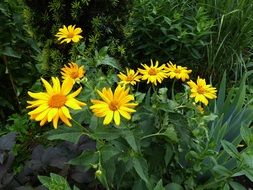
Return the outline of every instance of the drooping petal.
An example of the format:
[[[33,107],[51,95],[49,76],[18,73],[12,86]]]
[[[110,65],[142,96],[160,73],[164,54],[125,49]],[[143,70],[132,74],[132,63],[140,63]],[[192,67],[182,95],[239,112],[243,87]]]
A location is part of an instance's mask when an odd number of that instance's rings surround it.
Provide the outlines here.
[[[48,122],[51,122],[55,116],[58,112],[58,108],[51,108],[49,112],[48,113],[48,117],[47,115],[48,119]]]
[[[112,120],[113,116],[113,111],[108,111],[106,114],[105,118],[103,122],[104,125],[108,125]]]
[[[119,111],[115,111],[114,114],[114,120],[116,125],[119,126],[120,124],[120,115]]]

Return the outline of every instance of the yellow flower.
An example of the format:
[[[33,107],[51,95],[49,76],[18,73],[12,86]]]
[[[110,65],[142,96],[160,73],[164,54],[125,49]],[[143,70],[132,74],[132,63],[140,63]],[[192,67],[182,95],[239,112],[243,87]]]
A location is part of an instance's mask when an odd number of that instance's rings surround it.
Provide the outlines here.
[[[65,43],[63,42],[70,43],[71,41],[75,42],[77,42],[82,38],[84,38],[80,35],[79,35],[82,31],[82,29],[80,28],[75,28],[75,25],[69,25],[67,28],[64,24],[63,28],[60,28],[58,33],[54,36],[58,37],[58,40],[62,42],[59,43]]]
[[[26,108],[33,108],[34,110],[28,113],[34,121],[40,121],[40,126],[43,126],[47,122],[53,122],[54,128],[57,128],[59,117],[66,125],[71,126],[69,119],[71,119],[71,116],[68,107],[74,109],[79,109],[86,104],[75,99],[75,98],[81,91],[81,87],[73,93],[69,94],[72,89],[73,85],[73,81],[69,79],[64,80],[61,87],[60,80],[56,77],[52,77],[53,86],[51,86],[47,81],[42,78],[41,79],[47,92],[37,92],[39,93],[28,92],[29,95],[36,100],[32,101],[27,101],[28,104],[31,104]]]
[[[138,75],[138,70],[136,73],[134,70],[126,68],[126,74],[123,74],[121,71],[120,74],[117,75],[121,80],[120,84],[121,83],[125,85],[129,84],[131,85],[135,85],[137,81],[138,82],[139,82],[141,77],[141,76]]]
[[[114,93],[112,92],[111,88],[105,89],[107,88],[103,88],[102,91],[97,90],[97,92],[103,100],[92,100],[90,101],[94,104],[90,107],[94,113],[97,117],[105,117],[103,123],[105,125],[109,124],[112,120],[113,118],[116,125],[120,125],[120,115],[129,120],[131,119],[131,117],[130,113],[131,113],[135,112],[134,107],[138,105],[137,103],[130,103],[130,101],[134,100],[134,96],[128,94],[129,92],[129,88],[127,89],[118,85]]]
[[[190,86],[191,90],[191,94],[190,97],[193,98],[195,98],[195,102],[201,102],[205,105],[209,104],[208,103],[208,99],[213,99],[217,98],[216,93],[217,92],[216,88],[211,86],[212,85],[206,85],[206,83],[205,79],[202,79],[199,77],[198,76],[197,83],[194,83],[192,80],[186,83]]]
[[[143,69],[138,69],[139,71],[142,75],[142,80],[147,80],[147,85],[150,82],[154,84],[155,85],[157,85],[157,80],[160,84],[161,83],[163,79],[167,77],[166,71],[164,70],[165,66],[165,64],[162,64],[159,68],[158,66],[159,62],[157,60],[155,65],[154,67],[153,62],[151,59],[151,65],[150,67],[145,64],[140,64],[145,68]]]
[[[84,67],[84,66],[79,67],[76,63],[71,62],[71,63],[67,64],[70,66],[64,65],[64,66],[61,70],[62,77],[63,79],[70,78],[74,80],[75,81],[77,81],[81,79],[82,78],[83,78],[85,72]]]
[[[165,66],[165,69],[168,73],[168,77],[169,75],[170,79],[175,78],[179,80],[180,78],[183,82],[187,79],[189,79],[189,74],[193,71],[191,70],[187,70],[187,67],[177,66],[176,64],[172,64],[170,61],[169,65],[168,63],[166,68]]]

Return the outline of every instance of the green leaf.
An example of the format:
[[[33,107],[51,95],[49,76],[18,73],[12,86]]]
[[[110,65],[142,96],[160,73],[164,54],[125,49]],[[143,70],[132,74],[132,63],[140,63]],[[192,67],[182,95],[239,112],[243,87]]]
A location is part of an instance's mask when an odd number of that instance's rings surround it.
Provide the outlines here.
[[[140,176],[142,180],[146,182],[146,184],[149,184],[148,178],[147,165],[146,160],[142,159],[144,158],[139,158],[135,157],[133,159],[133,166],[138,174]]]
[[[249,127],[245,125],[242,125],[241,129],[240,127],[240,132],[241,136],[245,143],[249,146],[251,141],[251,137],[252,135],[251,131]]]
[[[106,187],[107,190],[109,190],[109,188],[108,183],[106,177],[106,172],[105,174],[106,171],[105,170],[101,168],[101,172],[103,172],[98,176],[96,176],[103,185],[105,187]]]
[[[139,150],[137,145],[136,142],[134,135],[132,131],[124,131],[123,134],[124,137],[128,143],[134,151],[138,152],[138,150]]]
[[[252,182],[253,182],[253,169],[251,168],[246,168],[243,170],[242,171],[247,178]]]
[[[65,140],[73,143],[77,143],[78,142],[80,137],[84,134],[81,128],[74,125],[73,127],[66,127],[62,126],[58,129],[56,131],[55,129],[48,132],[47,133],[48,137],[46,137],[50,140]]]
[[[233,189],[234,190],[247,190],[245,187],[238,183],[234,181],[230,181],[229,184]]]
[[[166,146],[166,150],[165,154],[164,159],[166,166],[168,165],[172,158],[173,154],[173,149],[168,143]]]
[[[117,69],[118,70],[122,70],[116,59],[115,59],[111,57],[107,54],[108,47],[105,47],[101,48],[99,52],[96,52],[95,59],[94,57],[96,64],[96,66],[103,65],[107,65]]]
[[[243,161],[247,166],[245,167],[248,167],[252,169],[253,169],[253,154],[250,154],[246,152],[244,152],[240,155],[242,155]]]
[[[176,131],[175,130],[172,126],[169,126],[163,134],[167,136],[168,138],[174,142],[178,142],[179,141],[177,135]]]
[[[109,145],[105,145],[100,148],[99,149],[100,153],[101,151],[101,156],[104,162],[108,161],[110,159],[120,153],[120,149],[119,151],[115,146]]]
[[[79,188],[74,185],[73,190],[81,190]]]
[[[99,160],[99,156],[98,152],[88,151],[83,152],[82,154],[75,158],[69,161],[68,163],[74,165],[84,166],[88,168],[89,168],[93,165],[97,164]]]
[[[50,190],[71,190],[71,189],[68,183],[65,178],[57,174],[51,173],[50,172],[50,177],[44,176],[38,176],[39,179],[42,184]]]
[[[155,190],[165,190],[164,186],[163,188],[163,183],[161,178],[158,183],[156,185],[154,189]]]
[[[218,96],[217,96],[218,98],[216,103],[217,107],[217,111],[220,112],[218,111],[223,110],[222,106],[224,105],[226,89],[226,70],[223,74],[223,75],[219,88]]]
[[[176,183],[169,183],[171,184],[167,184],[165,187],[166,190],[183,190],[183,187],[180,185]]]
[[[39,174],[38,178],[39,180],[42,184],[44,186],[48,188],[50,187],[51,178],[47,176],[40,176]]]
[[[222,176],[226,176],[227,177],[232,175],[232,172],[228,169],[225,167],[221,165],[215,165],[213,168],[213,170],[217,173]]]
[[[226,183],[223,188],[222,190],[230,190],[230,188],[228,184],[229,183]]]
[[[95,140],[104,139],[109,141],[112,140],[119,138],[121,135],[120,131],[117,129],[111,127],[107,127],[101,126],[103,127],[98,127],[94,130],[92,134],[90,134],[90,137]]]
[[[221,143],[224,149],[231,157],[235,158],[240,159],[240,154],[237,150],[235,146],[231,143],[225,140],[222,140]]]
[[[17,52],[16,52],[10,47],[6,47],[4,51],[1,53],[3,54],[10,57],[21,58],[21,54]]]

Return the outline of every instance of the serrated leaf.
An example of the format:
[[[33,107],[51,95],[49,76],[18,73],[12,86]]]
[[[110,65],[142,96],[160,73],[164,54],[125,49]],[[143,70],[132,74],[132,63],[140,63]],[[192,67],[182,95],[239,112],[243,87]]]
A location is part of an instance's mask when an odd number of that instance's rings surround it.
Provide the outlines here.
[[[88,168],[89,168],[93,165],[98,163],[99,159],[99,155],[98,152],[88,151],[83,152],[82,154],[75,158],[69,161],[68,163],[74,165],[84,166]]]
[[[178,142],[178,139],[177,134],[174,128],[172,127],[168,127],[164,133],[163,134],[165,135],[171,140],[175,142]]]
[[[50,140],[65,140],[73,143],[77,143],[82,135],[83,135],[83,132],[81,128],[76,126],[70,127],[63,127],[62,125],[62,127],[56,130],[54,130],[54,129],[48,132],[47,133],[48,137],[46,137]]]
[[[108,161],[110,159],[120,153],[120,151],[115,147],[111,145],[105,145],[98,150],[101,152],[101,156],[104,162]]]
[[[146,162],[143,158],[139,158],[135,157],[133,159],[133,166],[138,175],[140,176],[142,180],[146,182],[147,185],[149,183],[148,179],[147,166]]]
[[[38,176],[39,181],[43,184],[42,185],[48,188],[50,187],[51,179],[50,177],[46,176]]]
[[[123,133],[124,137],[133,150],[137,152],[138,151],[138,147],[136,143],[136,141],[134,135],[132,131],[124,131]]]

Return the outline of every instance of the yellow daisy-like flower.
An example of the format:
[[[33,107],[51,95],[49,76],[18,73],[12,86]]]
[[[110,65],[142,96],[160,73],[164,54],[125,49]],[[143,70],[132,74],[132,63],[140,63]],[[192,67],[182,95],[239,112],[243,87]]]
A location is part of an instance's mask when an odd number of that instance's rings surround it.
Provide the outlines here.
[[[195,98],[195,102],[201,102],[205,105],[209,104],[208,103],[208,99],[213,99],[217,98],[216,93],[217,92],[216,88],[211,86],[212,85],[207,85],[205,79],[202,79],[199,77],[198,76],[197,83],[195,83],[191,80],[188,82],[187,83],[190,87],[191,88],[191,92],[190,96],[191,98]]]
[[[158,66],[159,62],[157,60],[155,65],[153,65],[153,61],[151,59],[151,66],[147,66],[146,64],[141,64],[144,68],[145,69],[140,69],[139,67],[138,71],[142,74],[142,80],[147,80],[147,85],[150,82],[154,84],[155,85],[157,85],[157,80],[160,84],[161,83],[163,79],[167,77],[166,71],[164,70],[165,66],[165,64],[162,64],[159,68]]]
[[[75,81],[77,81],[83,78],[85,72],[84,67],[84,66],[79,67],[76,63],[75,63],[72,62],[67,65],[69,66],[65,65],[64,66],[61,70],[62,77],[63,79],[70,78],[74,80]]]
[[[193,70],[188,70],[187,67],[177,66],[176,64],[172,64],[170,61],[169,65],[168,63],[166,68],[165,66],[165,69],[168,73],[168,77],[170,77],[170,79],[176,78],[177,80],[181,79],[183,82],[187,79],[189,79],[189,75],[192,71]]]
[[[82,38],[84,38],[80,35],[79,35],[82,31],[82,29],[80,28],[75,28],[75,25],[69,25],[67,28],[64,24],[63,28],[60,28],[58,33],[54,36],[58,37],[58,40],[62,42],[59,43],[65,43],[63,42],[70,43],[71,41],[75,42],[77,42]]]
[[[139,74],[138,71],[136,73],[134,70],[126,68],[126,74],[123,74],[121,71],[117,76],[122,80],[119,82],[125,85],[129,84],[131,85],[135,85],[137,81],[138,82],[139,82],[141,77],[142,76],[137,75]]]
[[[103,123],[105,125],[109,124],[113,119],[116,125],[120,125],[120,115],[129,120],[131,119],[131,117],[130,113],[131,113],[135,112],[134,107],[138,105],[139,104],[130,102],[130,101],[134,100],[134,96],[129,94],[129,88],[127,89],[118,85],[114,93],[112,92],[111,88],[105,89],[107,88],[103,88],[102,91],[97,90],[97,92],[103,100],[92,100],[90,101],[94,104],[90,107],[94,113],[97,117],[105,117]]]
[[[34,121],[40,121],[40,126],[43,126],[47,122],[53,122],[53,127],[57,129],[59,117],[66,125],[71,126],[70,120],[71,116],[68,107],[76,110],[79,109],[86,104],[75,99],[75,98],[81,91],[81,87],[73,93],[69,94],[72,89],[73,85],[73,81],[70,79],[65,79],[61,86],[59,79],[56,77],[52,77],[53,86],[51,86],[47,81],[42,78],[41,79],[47,92],[37,92],[39,93],[28,92],[29,95],[36,100],[32,101],[27,101],[28,104],[31,104],[26,108],[33,108],[34,110],[28,113]]]

